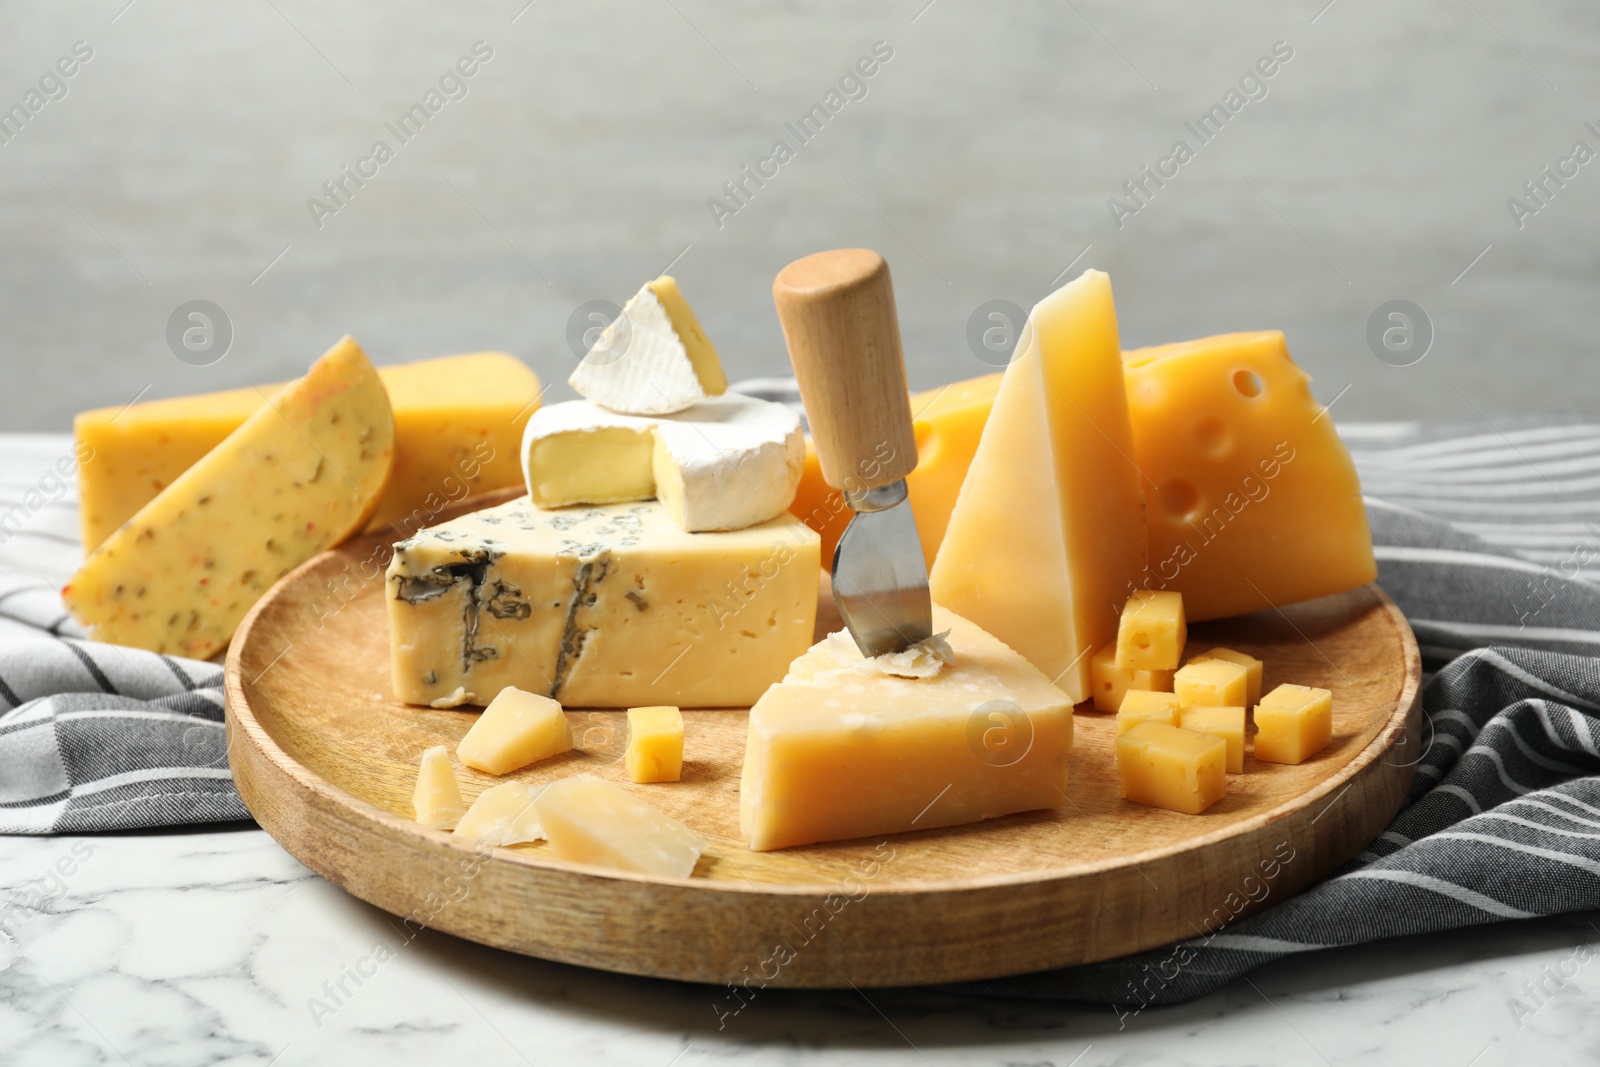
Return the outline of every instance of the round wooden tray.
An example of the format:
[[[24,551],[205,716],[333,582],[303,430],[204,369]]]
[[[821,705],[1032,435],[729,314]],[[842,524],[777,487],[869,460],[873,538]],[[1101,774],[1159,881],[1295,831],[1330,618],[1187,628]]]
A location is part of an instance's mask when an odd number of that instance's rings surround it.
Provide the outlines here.
[[[412,821],[411,790],[420,753],[431,744],[456,745],[477,710],[435,710],[402,705],[390,695],[382,535],[367,535],[312,560],[283,579],[252,611],[233,640],[226,671],[230,764],[241,795],[259,823],[299,860],[354,895],[407,920],[510,951],[613,971],[702,982],[809,987],[904,985],[979,979],[1100,960],[1198,935],[1297,892],[1362,850],[1395,815],[1411,782],[1418,748],[1420,662],[1414,636],[1393,602],[1374,585],[1278,611],[1193,626],[1190,652],[1223,643],[1265,659],[1267,688],[1288,680],[1334,691],[1335,739],[1320,755],[1298,767],[1246,762],[1246,773],[1229,777],[1229,795],[1199,817],[1148,808],[1119,799],[1112,751],[1113,721],[1102,714],[1079,714],[1068,796],[1060,808],[960,827],[764,853],[746,850],[738,834],[738,788],[747,716],[739,710],[685,711],[686,765],[680,783],[635,787],[653,803],[708,836],[710,849],[690,880],[655,878],[556,861],[542,843],[480,854]],[[537,782],[586,771],[619,781],[626,730],[622,712],[572,710],[578,750],[515,774]],[[467,801],[498,779],[462,768],[460,778]],[[441,513],[440,520],[512,497],[505,491]],[[835,621],[828,603],[818,630]]]

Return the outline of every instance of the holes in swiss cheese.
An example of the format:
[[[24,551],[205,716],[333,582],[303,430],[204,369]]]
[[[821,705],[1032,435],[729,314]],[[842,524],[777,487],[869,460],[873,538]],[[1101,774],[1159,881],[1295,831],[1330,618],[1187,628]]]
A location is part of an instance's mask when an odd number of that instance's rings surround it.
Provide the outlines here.
[[[1187,522],[1197,513],[1199,504],[1199,493],[1196,487],[1186,479],[1177,478],[1166,481],[1160,488],[1159,493],[1162,510],[1172,519],[1181,522]]]

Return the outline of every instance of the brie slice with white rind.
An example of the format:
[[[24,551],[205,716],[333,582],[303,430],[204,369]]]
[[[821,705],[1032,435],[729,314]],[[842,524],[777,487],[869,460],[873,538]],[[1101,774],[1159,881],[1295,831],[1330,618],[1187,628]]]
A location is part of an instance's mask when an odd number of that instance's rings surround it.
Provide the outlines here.
[[[586,401],[572,401],[541,408],[530,418],[523,438],[523,467],[532,501],[541,508],[613,503],[658,498],[675,523],[688,532],[741,529],[765,522],[784,512],[793,501],[804,462],[804,438],[798,416],[786,406],[733,393],[702,401],[676,414],[650,417],[618,414]]]
[[[716,352],[671,276],[664,275],[645,285],[625,304],[617,318],[605,328],[567,380],[586,399],[618,413],[640,415],[672,414],[706,398],[724,394],[728,384]]]

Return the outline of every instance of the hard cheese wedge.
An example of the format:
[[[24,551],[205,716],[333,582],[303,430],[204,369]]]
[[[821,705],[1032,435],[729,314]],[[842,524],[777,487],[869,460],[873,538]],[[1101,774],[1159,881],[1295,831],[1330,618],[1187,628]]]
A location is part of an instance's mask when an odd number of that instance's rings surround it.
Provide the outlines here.
[[[372,365],[348,336],[316,362],[305,377],[283,388],[230,436],[181,475],[98,548],[61,591],[68,605],[100,640],[201,659],[223,648],[247,611],[272,583],[296,566],[362,528],[376,506],[393,462],[394,425],[386,393]]]
[[[548,511],[520,499],[430,528],[397,545],[388,572],[392,676],[396,697],[415,704],[481,703],[508,686],[544,694],[569,707],[628,707],[669,703],[682,707],[749,706],[812,639],[819,576],[818,537],[789,515],[740,531],[690,534],[677,527],[657,501]]]
[[[1229,616],[1338,592],[1376,579],[1370,532],[1354,465],[1332,422],[1311,394],[1308,376],[1290,360],[1281,331],[1225,335],[1129,352],[1124,355],[1137,461],[1150,486],[1149,567],[1138,587],[1181,591],[1188,618],[1198,620]]]
[[[453,829],[466,810],[450,762],[447,746],[439,745],[426,749],[420,762],[413,794],[413,803],[417,822],[436,829]]]
[[[569,378],[569,384],[585,398],[619,413],[647,415],[672,413],[725,391],[728,385],[715,350],[672,277],[664,275],[645,285],[626,303],[617,319],[607,326]]]
[[[734,393],[698,402],[671,416],[620,415],[583,400],[557,404],[537,412],[528,422],[523,443],[524,468],[532,501],[544,508],[621,502],[659,498],[673,520],[686,531],[732,530],[763,523],[786,511],[793,497],[803,463],[804,439],[798,416],[787,406]]]
[[[682,878],[689,878],[707,843],[701,835],[637,797],[623,787],[586,774],[563,779],[546,786],[535,804],[553,855],[564,861],[590,864],[643,873]]]
[[[796,660],[781,683],[769,689],[750,711],[741,786],[741,829],[751,849],[761,850],[960,824],[1062,804],[1073,734],[1072,702],[1030,663],[973,623],[935,605],[933,629],[945,632],[953,661],[931,677],[905,678],[884,672],[846,640],[825,639]]]
[[[466,842],[483,847],[500,847],[542,840],[545,835],[535,802],[544,786],[514,781],[499,784],[483,791],[464,814],[455,828],[456,837]]]
[[[547,697],[508,686],[497,694],[458,744],[457,755],[466,766],[494,775],[501,775],[572,749],[571,728],[560,704]]]
[[[997,373],[913,394],[910,401],[919,464],[906,479],[909,501],[913,510],[927,566],[932,567],[959,492],[974,455],[1003,375]],[[824,482],[816,452],[808,439],[804,466],[791,509],[822,537],[822,558],[828,562],[851,517],[840,492]]]
[[[395,453],[389,482],[369,525],[408,522],[411,530],[428,523],[447,503],[520,482],[519,440],[540,395],[539,379],[523,363],[504,353],[484,352],[379,368],[378,373],[388,393],[395,423]],[[88,411],[73,420],[80,455],[87,457],[79,468],[80,522],[85,553],[91,552],[153,498],[260,409],[283,385],[276,384]]]
[[[1092,696],[1090,654],[1116,637],[1119,614],[1132,584],[1145,570],[1144,501],[1133,452],[1111,286],[1106,274],[1091,269],[1036,305],[1004,378],[929,578],[933,599],[979,624],[1028,658],[1077,703]]]

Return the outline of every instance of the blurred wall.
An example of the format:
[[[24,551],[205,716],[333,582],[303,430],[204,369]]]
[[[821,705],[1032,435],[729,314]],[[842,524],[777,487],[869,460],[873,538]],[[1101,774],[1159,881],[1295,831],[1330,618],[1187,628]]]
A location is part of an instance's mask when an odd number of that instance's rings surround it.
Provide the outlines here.
[[[560,383],[575,359],[566,340],[574,311],[590,300],[620,301],[670,263],[736,378],[787,372],[769,281],[787,260],[827,246],[872,245],[891,260],[913,386],[987,372],[997,357],[971,342],[997,300],[1025,307],[1088,265],[1112,273],[1125,348],[1236,329],[1281,327],[1338,418],[1479,418],[1479,412],[1600,407],[1594,336],[1600,324],[1600,162],[1577,161],[1576,141],[1600,153],[1600,7],[1574,0],[1520,6],[1508,0],[1164,4],[1076,2],[711,3],[706,0],[454,3],[99,0],[0,6],[0,108],[20,107],[0,134],[0,429],[64,429],[79,408],[285,378],[349,331],[380,364],[481,348],[506,348]],[[175,308],[199,298],[221,307],[234,333],[228,353],[173,355],[167,327]],[[1368,341],[1374,311],[1399,298],[1422,310],[1379,322],[1391,345]],[[388,127],[419,103],[421,130]],[[828,121],[789,129],[820,103]]]

